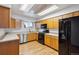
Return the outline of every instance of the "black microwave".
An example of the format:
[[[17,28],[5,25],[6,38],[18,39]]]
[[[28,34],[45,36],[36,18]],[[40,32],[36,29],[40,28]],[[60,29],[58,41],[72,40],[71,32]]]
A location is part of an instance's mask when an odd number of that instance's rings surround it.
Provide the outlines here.
[[[47,29],[47,24],[41,24],[41,29]]]

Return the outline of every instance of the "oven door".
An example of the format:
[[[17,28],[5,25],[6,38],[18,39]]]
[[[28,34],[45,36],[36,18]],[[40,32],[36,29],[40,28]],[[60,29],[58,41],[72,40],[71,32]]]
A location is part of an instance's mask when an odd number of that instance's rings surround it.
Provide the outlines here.
[[[38,42],[42,44],[44,44],[44,33],[38,33]]]

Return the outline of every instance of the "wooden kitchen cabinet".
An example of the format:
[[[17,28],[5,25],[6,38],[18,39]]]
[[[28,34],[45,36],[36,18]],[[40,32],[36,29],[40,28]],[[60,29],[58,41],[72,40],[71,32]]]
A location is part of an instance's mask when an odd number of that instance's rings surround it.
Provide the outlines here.
[[[36,36],[34,36],[36,41],[37,39],[38,41],[38,33],[33,34]]]
[[[54,36],[50,35],[45,35],[45,44],[50,47],[55,49],[58,50],[58,38]]]
[[[35,24],[38,24],[39,23],[41,27],[41,24],[47,24],[47,28],[50,29],[58,29],[59,27],[59,19],[57,18],[48,18],[50,19],[43,20]],[[39,28],[39,26],[35,26],[38,28]],[[59,18],[61,18],[60,16]]]
[[[59,27],[59,19],[55,19],[54,17],[53,24],[53,29],[58,29]]]
[[[49,46],[51,45],[50,42],[51,38],[50,35],[45,35],[45,44]]]
[[[51,19],[48,19],[47,22],[47,27],[48,29],[52,29],[54,26],[52,17]]]
[[[21,20],[17,20],[13,18],[11,18],[10,23],[10,28],[21,28]]]
[[[31,32],[29,33],[28,34],[28,41],[31,41],[38,40],[38,33],[35,33]]]
[[[12,18],[11,17],[10,24],[10,28],[16,28],[16,20]]]
[[[19,39],[15,39],[17,40],[6,41],[4,42],[0,42],[0,55],[19,55]]]
[[[9,23],[10,17],[10,8],[5,7],[1,6],[0,7],[0,28],[9,28],[9,24],[10,25]]]
[[[43,24],[46,24],[47,22],[46,18],[45,20],[43,20],[39,23]]]
[[[53,44],[51,41],[52,47],[53,48],[57,50],[58,50],[58,38],[54,36],[53,37]]]
[[[54,18],[51,18],[47,20],[47,28],[50,29],[58,29],[59,27],[59,20]]]
[[[16,28],[21,28],[22,22],[21,20],[16,20]]]

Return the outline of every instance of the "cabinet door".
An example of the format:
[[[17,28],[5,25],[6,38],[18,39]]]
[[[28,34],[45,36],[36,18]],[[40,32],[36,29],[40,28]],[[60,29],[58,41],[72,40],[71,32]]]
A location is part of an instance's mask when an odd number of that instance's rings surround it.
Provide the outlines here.
[[[49,35],[45,35],[45,44],[49,46],[50,46],[50,36]]]
[[[22,25],[21,21],[22,20],[16,20],[16,28],[21,28],[21,23]]]
[[[34,40],[38,40],[38,33],[34,33],[34,38],[35,36]]]
[[[57,50],[58,50],[58,38],[57,37],[53,37],[53,48]]]
[[[47,22],[46,18],[45,20],[43,20],[42,19],[41,24],[46,24]]]
[[[28,41],[38,40],[37,39],[37,34],[35,33],[28,33]]]
[[[16,20],[12,18],[10,21],[10,28],[16,28]]]
[[[52,29],[54,25],[53,22],[53,18],[49,19],[47,21],[47,27],[48,29]]]
[[[33,37],[31,33],[28,33],[28,41],[32,41],[33,38],[31,37]]]
[[[48,20],[47,23],[47,27],[50,29],[58,29],[59,27],[59,20],[57,19],[52,18]]]
[[[0,28],[9,28],[9,24],[10,16],[10,12],[9,8],[4,7],[0,6]]]
[[[58,19],[54,19],[53,22],[53,27],[54,29],[58,29],[59,27],[59,20]]]
[[[53,47],[53,37],[51,35],[50,46],[52,49]]]

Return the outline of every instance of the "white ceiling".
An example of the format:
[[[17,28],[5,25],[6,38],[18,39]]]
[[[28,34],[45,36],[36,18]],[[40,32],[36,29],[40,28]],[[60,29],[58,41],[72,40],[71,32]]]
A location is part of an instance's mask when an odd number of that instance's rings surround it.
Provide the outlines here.
[[[54,13],[58,11],[68,7],[69,6],[71,6],[69,4],[54,4],[55,5],[57,5],[59,8],[54,11],[51,12],[45,15],[41,16],[40,16],[36,13],[41,13],[39,12],[43,11],[53,5],[53,4],[33,4],[28,4],[28,8],[24,11],[20,10],[20,9],[22,5],[23,4],[12,4],[8,6],[12,9],[11,10],[12,17],[18,18],[22,20],[22,17],[25,21],[26,19],[29,20],[34,20],[39,19],[48,15],[52,13]],[[5,5],[3,6],[7,6],[9,5]]]

